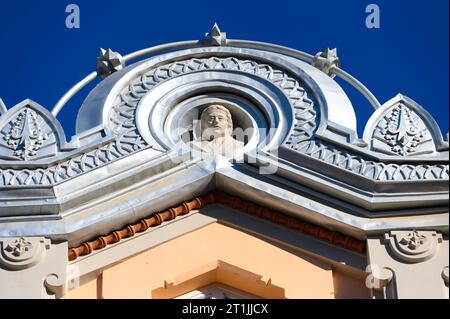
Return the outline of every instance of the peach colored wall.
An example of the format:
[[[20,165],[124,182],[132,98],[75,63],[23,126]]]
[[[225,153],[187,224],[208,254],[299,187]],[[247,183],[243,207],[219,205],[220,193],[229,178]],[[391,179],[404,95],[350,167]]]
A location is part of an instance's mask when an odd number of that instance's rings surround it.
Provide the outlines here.
[[[187,292],[218,283],[224,284],[230,287],[235,287],[244,292],[260,298],[281,299],[285,299],[285,289],[274,285],[270,280],[264,281],[260,275],[248,271],[222,261],[223,260],[217,260],[183,274],[174,278],[173,282],[167,282],[161,287],[152,291],[152,298],[157,299],[166,298],[173,298],[184,294]]]
[[[366,287],[364,278],[355,278],[348,275],[342,272],[337,270],[333,270],[333,276],[335,292],[335,299],[370,299],[371,297],[370,290]]]
[[[347,288],[358,282],[333,273],[331,266],[298,253],[288,252],[261,239],[239,230],[218,223],[214,223],[179,237],[133,257],[121,263],[103,271],[101,286],[96,283],[80,287],[69,294],[70,299],[84,296],[89,298],[94,296],[94,285],[97,294],[107,298],[150,298],[155,297],[170,298],[217,281],[250,293],[267,298],[335,298],[335,283],[339,284],[338,294],[343,295]]]
[[[84,284],[83,284],[79,287],[68,292],[67,298],[72,299],[96,299],[98,298],[97,291],[97,284],[98,278],[95,279],[90,281]]]

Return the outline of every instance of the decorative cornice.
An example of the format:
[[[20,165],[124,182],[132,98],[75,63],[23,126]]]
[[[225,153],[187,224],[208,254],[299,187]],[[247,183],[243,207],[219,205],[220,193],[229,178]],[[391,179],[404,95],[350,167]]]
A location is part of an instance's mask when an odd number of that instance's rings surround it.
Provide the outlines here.
[[[147,218],[142,219],[133,225],[129,225],[119,230],[111,232],[107,235],[98,237],[92,241],[85,242],[78,247],[70,248],[68,253],[69,261],[73,261],[80,256],[88,255],[94,251],[104,248],[109,245],[116,243],[123,239],[132,237],[137,233],[144,232],[150,227],[159,225],[166,221],[172,220],[181,215],[185,215],[192,211],[214,203],[221,204],[270,221],[309,235],[314,236],[320,240],[327,241],[335,245],[341,246],[359,253],[364,253],[366,248],[365,242],[337,232],[329,230],[323,227],[306,222],[246,201],[239,198],[220,191],[214,191],[206,195],[194,198],[192,201],[185,202],[178,206],[167,210],[163,212],[154,214]]]
[[[34,168],[17,170],[17,169],[0,169],[0,186],[16,186],[55,185],[61,182],[108,164],[127,155],[146,148],[145,143],[141,140],[135,140],[130,143],[121,140],[121,136],[117,138],[91,150],[79,153],[65,160],[51,166],[42,168]]]
[[[131,83],[120,95],[119,101],[112,109],[109,116],[110,118],[111,132],[122,132],[127,126],[131,120],[136,118],[137,106],[145,95],[158,85],[172,78],[184,74],[206,70],[235,70],[257,76],[270,82],[281,90],[286,96],[294,111],[294,118],[292,128],[283,145],[293,151],[348,172],[376,181],[449,180],[449,166],[445,163],[433,164],[411,163],[405,164],[389,163],[373,160],[364,155],[364,149],[359,153],[353,152],[322,140],[315,137],[316,132],[321,120],[320,110],[311,97],[305,85],[292,74],[269,64],[261,63],[255,60],[243,60],[233,56],[223,57],[211,56],[207,58],[195,58],[177,61],[154,68],[134,79]],[[135,134],[134,128],[131,133]],[[135,139],[139,137],[132,135]]]
[[[184,215],[195,209],[199,209],[207,205],[215,202],[215,196],[211,193],[206,196],[194,198],[191,202],[185,202],[177,207],[171,208],[163,212],[154,214],[151,217],[142,219],[137,223],[125,227],[119,230],[111,232],[111,233],[105,236],[98,236],[95,240],[83,243],[79,246],[74,248],[70,248],[68,256],[70,261],[74,260],[81,256],[89,254],[96,250],[104,248],[109,245],[116,243],[123,239],[131,237],[138,233],[145,231],[150,227],[159,225],[166,221],[174,219],[180,215]]]
[[[64,133],[59,123],[45,108],[30,100],[25,100],[14,107],[0,118],[0,160],[4,157],[9,158],[18,157],[18,160],[13,162],[20,167],[2,164],[0,168],[0,187],[7,186],[15,187],[20,186],[47,186],[54,185],[100,167],[111,163],[121,158],[144,149],[150,147],[140,136],[135,125],[134,121],[123,121],[119,124],[121,131],[97,141],[98,145],[84,147],[80,150],[72,152],[63,152],[61,144],[65,145]],[[25,111],[36,113],[45,129],[46,136],[44,148],[41,144],[45,139],[37,138],[38,144],[33,143],[27,128],[23,146],[29,145],[27,153],[23,153],[24,148],[17,143],[17,147],[22,152],[15,154],[13,149],[7,145],[8,141],[14,142],[22,140],[23,130],[16,134],[10,130],[16,118]],[[24,154],[28,157],[35,157],[44,158],[49,161],[48,164],[37,163],[31,160],[19,160],[19,154]],[[46,149],[45,151],[34,153],[40,148]],[[23,129],[23,124],[18,127]],[[52,158],[52,154],[57,156]],[[25,166],[34,164],[30,167]],[[3,149],[7,149],[6,153]]]
[[[233,56],[223,57],[211,56],[207,58],[193,58],[162,65],[152,69],[130,82],[119,97],[118,101],[109,114],[108,133],[115,141],[107,145],[98,145],[95,150],[90,152],[82,151],[47,167],[18,169],[7,167],[0,169],[0,186],[10,186],[53,185],[76,176],[122,157],[151,146],[143,139],[136,125],[136,117],[137,107],[142,98],[158,85],[174,77],[189,73],[210,70],[222,70],[237,71],[254,75],[270,82],[279,88],[286,96],[294,111],[294,118],[292,128],[283,145],[293,151],[342,170],[351,173],[376,181],[406,181],[421,180],[434,181],[449,180],[449,167],[446,161],[439,163],[409,163],[403,164],[395,162],[386,163],[372,159],[364,155],[364,149],[359,153],[348,150],[315,137],[316,132],[321,120],[321,115],[318,107],[310,97],[305,87],[300,80],[288,72],[267,64],[252,60],[242,60]]]
[[[449,176],[449,165],[444,163],[440,164],[408,164],[386,163],[373,160],[368,160],[365,156],[346,150],[342,149],[331,144],[317,139],[310,139],[299,143],[287,145],[293,150],[330,165],[375,181],[411,181],[424,180],[429,181],[448,180]]]

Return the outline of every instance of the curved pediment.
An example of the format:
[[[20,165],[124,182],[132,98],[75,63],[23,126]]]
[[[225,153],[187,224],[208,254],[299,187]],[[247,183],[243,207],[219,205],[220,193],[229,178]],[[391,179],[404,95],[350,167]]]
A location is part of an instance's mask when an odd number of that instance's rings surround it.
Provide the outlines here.
[[[299,60],[293,60],[278,54],[251,49],[240,49],[229,47],[208,47],[200,49],[189,49],[156,57],[128,67],[114,74],[98,85],[87,98],[81,107],[77,120],[77,131],[82,132],[100,125],[108,132],[115,134],[124,130],[131,131],[135,122],[139,131],[146,141],[154,147],[170,150],[178,141],[168,141],[170,133],[164,132],[162,127],[168,118],[180,116],[169,111],[193,96],[212,95],[226,93],[248,100],[267,122],[260,129],[277,129],[275,136],[277,141],[269,141],[278,146],[287,138],[295,142],[299,134],[298,130],[302,128],[301,135],[310,135],[319,123],[314,123],[316,115],[320,115],[324,122],[341,120],[341,125],[349,130],[356,130],[356,120],[351,103],[341,88],[331,79],[315,68]],[[289,129],[293,124],[296,128],[296,133],[288,137]],[[342,113],[348,114],[344,119]]]

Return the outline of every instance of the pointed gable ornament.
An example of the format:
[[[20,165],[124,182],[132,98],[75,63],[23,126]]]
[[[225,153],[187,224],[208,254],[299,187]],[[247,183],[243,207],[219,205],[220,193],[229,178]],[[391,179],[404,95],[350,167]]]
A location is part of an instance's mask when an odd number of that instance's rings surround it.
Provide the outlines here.
[[[52,156],[56,155],[61,147],[61,143],[65,144],[65,139],[63,131],[58,121],[44,108],[38,104],[30,100],[25,100],[17,105],[1,116],[0,121],[0,159],[5,160],[30,161]]]
[[[370,144],[371,150],[394,156],[406,157],[434,153],[438,150],[448,147],[443,140],[442,135],[439,128],[432,117],[425,109],[415,102],[407,97],[400,94],[394,98],[387,102],[371,116],[365,129],[363,139]]]

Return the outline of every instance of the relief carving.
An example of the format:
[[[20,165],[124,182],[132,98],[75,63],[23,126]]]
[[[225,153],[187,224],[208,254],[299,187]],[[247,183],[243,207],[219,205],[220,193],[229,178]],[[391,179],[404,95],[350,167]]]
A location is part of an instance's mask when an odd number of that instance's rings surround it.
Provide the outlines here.
[[[3,132],[6,143],[13,151],[13,155],[17,158],[23,160],[31,160],[43,146],[48,137],[47,133],[44,130],[43,123],[43,119],[40,119],[37,113],[29,108],[24,108],[10,123],[10,128],[7,133]]]
[[[46,250],[50,249],[50,240],[40,237],[21,237],[19,238],[8,238],[0,239],[0,264],[4,265],[7,268],[13,270],[19,270],[31,267],[38,263],[45,255]]]
[[[390,150],[395,153],[402,156],[408,155],[416,152],[416,146],[424,140],[426,133],[426,129],[420,128],[419,127],[418,119],[415,120],[412,116],[412,110],[401,104],[394,108],[388,117],[388,121],[385,128],[380,131],[384,136],[386,143],[390,146]]]
[[[437,251],[439,245],[442,241],[442,235],[434,231],[426,231],[408,230],[406,231],[391,231],[385,235],[385,241],[389,246],[391,250],[397,258],[405,262],[416,263],[428,260],[434,256]]]
[[[238,149],[243,147],[243,142],[237,140],[232,137],[233,125],[232,117],[230,111],[222,105],[215,104],[207,107],[202,113],[200,118],[201,120],[201,137],[188,143],[190,147],[203,152],[213,154],[218,154],[228,156],[232,156]]]

